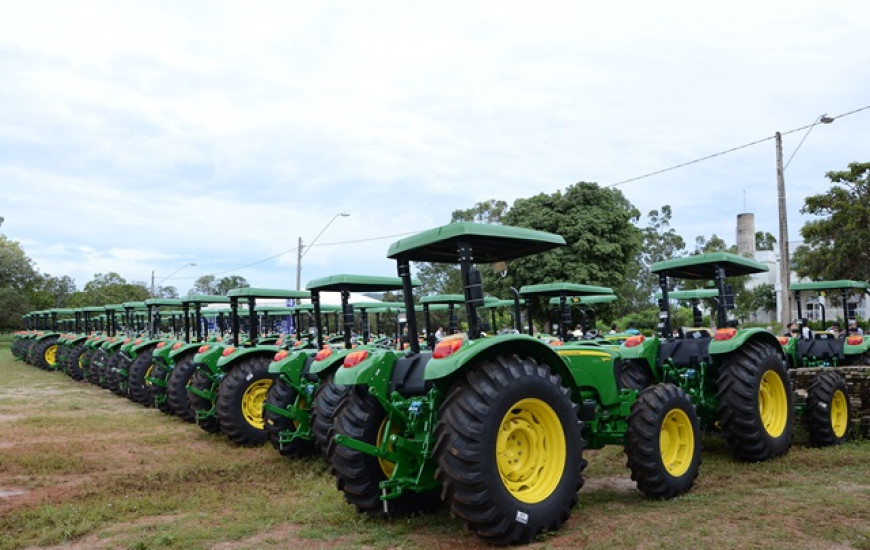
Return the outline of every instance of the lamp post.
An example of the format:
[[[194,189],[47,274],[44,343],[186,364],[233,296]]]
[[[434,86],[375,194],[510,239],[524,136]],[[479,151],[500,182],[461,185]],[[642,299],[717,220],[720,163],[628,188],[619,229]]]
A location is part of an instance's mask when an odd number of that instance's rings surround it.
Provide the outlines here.
[[[169,275],[160,280],[157,284],[158,285],[167,280],[179,272],[183,269],[187,267],[196,266],[196,263],[188,263],[183,265],[177,269]],[[151,283],[150,297],[154,298],[155,288],[155,272],[156,271],[152,270]]]
[[[775,134],[777,187],[778,197],[779,223],[780,278],[781,295],[780,308],[780,319],[784,327],[791,319],[792,312],[789,288],[790,276],[790,263],[788,245],[787,213],[784,176],[784,172],[812,129],[819,123],[826,124],[832,123],[835,119],[823,114],[816,119],[809,127],[806,133],[787,162],[783,166],[782,135],[778,130]]]
[[[304,246],[301,236],[298,240],[296,279],[296,290],[301,290],[301,271],[302,259],[309,249],[313,246],[316,241],[335,220],[340,217],[347,217],[351,214],[344,212],[340,212],[331,218],[314,238],[307,246],[307,248],[303,251]]]

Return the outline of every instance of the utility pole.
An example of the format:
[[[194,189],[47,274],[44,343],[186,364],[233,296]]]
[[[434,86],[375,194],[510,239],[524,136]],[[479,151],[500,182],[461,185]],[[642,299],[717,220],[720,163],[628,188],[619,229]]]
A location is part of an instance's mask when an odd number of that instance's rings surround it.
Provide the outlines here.
[[[297,258],[296,281],[296,289],[297,291],[301,289],[301,263],[303,252],[303,242],[301,237],[299,237],[298,240]]]
[[[153,270],[152,269],[151,280],[150,297],[154,298],[155,284],[155,271]]]
[[[781,133],[777,131],[775,135],[776,151],[776,165],[779,219],[780,277],[781,296],[780,311],[781,321],[785,327],[791,320],[792,312],[791,307],[789,286],[790,276],[790,269],[788,243],[787,214],[784,177],[782,142]]]

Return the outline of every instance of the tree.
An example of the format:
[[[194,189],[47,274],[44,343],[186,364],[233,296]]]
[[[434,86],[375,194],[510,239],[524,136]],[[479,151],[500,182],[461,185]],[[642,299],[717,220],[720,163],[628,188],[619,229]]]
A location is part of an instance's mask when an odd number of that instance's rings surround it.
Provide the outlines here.
[[[648,213],[649,224],[641,229],[642,245],[634,261],[628,265],[625,282],[618,292],[620,299],[617,306],[617,315],[623,316],[653,306],[652,298],[658,287],[658,278],[650,272],[650,268],[654,263],[682,256],[685,252],[685,242],[670,225],[672,213],[670,205],[663,205],[661,211],[653,210]]]
[[[23,325],[22,316],[32,309],[29,302],[29,294],[38,287],[41,278],[32,261],[26,254],[18,242],[11,239],[0,233],[0,329],[6,329],[17,328]],[[5,220],[0,216],[0,226]]]
[[[72,296],[77,290],[74,280],[68,276],[54,277],[48,274],[38,276],[39,281],[29,293],[30,307],[37,310],[55,308],[62,308],[67,307]]]
[[[217,295],[218,293],[216,289],[216,278],[212,275],[205,275],[196,279],[190,292],[192,294]]]
[[[250,285],[243,276],[233,275],[232,276],[224,277],[217,281],[215,288],[217,294],[222,295],[226,295],[231,290],[237,288],[248,288]]]
[[[756,231],[755,236],[756,250],[763,251],[770,251],[774,250],[774,247],[777,242],[777,238],[768,232]]]
[[[870,162],[848,164],[848,170],[827,172],[826,176],[832,183],[831,189],[824,193],[807,197],[801,212],[822,218],[809,221],[800,229],[806,245],[798,248],[792,257],[792,267],[799,276],[817,280],[851,279],[870,282],[870,251],[866,245],[870,240]]]
[[[70,299],[70,307],[96,306],[111,304],[119,304],[132,301],[143,301],[149,297],[149,291],[141,284],[130,284],[116,272],[110,272],[105,274],[98,273],[94,275],[94,279],[85,284],[83,291],[75,293]]]
[[[563,281],[620,288],[631,265],[635,260],[642,244],[642,233],[632,224],[639,219],[639,212],[617,189],[601,188],[595,183],[579,182],[552,194],[540,194],[526,199],[517,199],[501,219],[506,225],[519,226],[559,234],[566,240],[567,246],[513,261],[509,268],[509,275],[503,278],[487,270],[482,270],[487,279],[486,286],[498,296],[509,297],[508,286],[518,287],[529,284]],[[605,321],[613,316],[613,306],[602,306],[596,309],[599,318]],[[543,313],[542,307],[535,310]]]

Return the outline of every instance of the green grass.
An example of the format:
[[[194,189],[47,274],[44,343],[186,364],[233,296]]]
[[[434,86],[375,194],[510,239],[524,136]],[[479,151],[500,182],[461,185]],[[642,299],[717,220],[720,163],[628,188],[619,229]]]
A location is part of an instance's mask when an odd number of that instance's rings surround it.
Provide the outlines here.
[[[426,516],[385,521],[367,520],[344,502],[325,463],[317,459],[289,461],[270,448],[237,448],[220,435],[213,435],[153,409],[147,409],[86,383],[75,382],[62,374],[44,372],[12,359],[8,349],[0,349],[0,493],[21,492],[11,496],[0,496],[0,550],[30,547],[60,547],[74,542],[77,548],[164,549],[204,549],[218,546],[235,549],[320,548],[419,549],[460,547],[467,549],[486,547],[444,509]],[[807,447],[805,434],[799,433],[789,455],[761,465],[734,462],[719,438],[706,438],[701,474],[692,493],[671,501],[647,501],[633,488],[622,451],[616,447],[587,452],[586,484],[571,518],[559,532],[545,536],[529,548],[815,548],[870,549],[870,442],[856,441],[837,448],[817,449]]]

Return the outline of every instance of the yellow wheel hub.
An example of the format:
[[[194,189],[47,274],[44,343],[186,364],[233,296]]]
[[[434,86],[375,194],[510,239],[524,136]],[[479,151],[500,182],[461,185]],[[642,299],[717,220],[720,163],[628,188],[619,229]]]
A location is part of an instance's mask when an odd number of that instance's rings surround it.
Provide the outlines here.
[[[692,423],[688,415],[682,409],[674,409],[668,412],[661,425],[660,438],[660,451],[663,465],[669,474],[675,477],[679,477],[687,472],[693,460],[695,447],[694,433]]]
[[[784,432],[788,418],[788,400],[784,383],[779,375],[774,370],[768,370],[763,375],[759,389],[759,410],[762,423],[768,434],[772,437],[778,437]]]
[[[253,427],[257,429],[265,429],[265,425],[263,413],[263,406],[265,402],[268,391],[272,383],[272,379],[261,379],[255,381],[249,385],[242,396],[241,405],[243,415],[248,423]]]
[[[56,358],[58,347],[56,344],[50,346],[46,349],[44,353],[44,357],[47,363],[51,366],[56,365]]]
[[[522,502],[531,504],[543,501],[553,493],[562,477],[567,457],[566,441],[563,428],[557,414],[548,404],[534,397],[521,400],[508,410],[502,420],[496,440],[496,464],[503,483],[512,496]]]
[[[154,366],[152,363],[147,369],[144,376],[144,386],[149,387],[153,385],[149,379],[153,370]]]
[[[849,404],[843,392],[839,389],[834,392],[832,399],[830,408],[831,420],[831,424],[835,437],[840,438],[844,436],[848,428]]]
[[[388,417],[385,417],[381,424],[377,435],[376,446],[380,447],[384,440],[384,438],[400,432],[399,426],[395,422],[390,423],[389,434],[387,431]],[[395,463],[387,460],[381,457],[378,457],[378,461],[382,471],[388,479],[391,479],[395,469]],[[391,443],[388,443],[387,448],[388,451],[393,452],[394,449]]]

